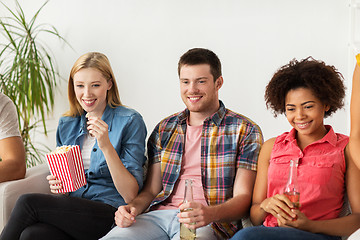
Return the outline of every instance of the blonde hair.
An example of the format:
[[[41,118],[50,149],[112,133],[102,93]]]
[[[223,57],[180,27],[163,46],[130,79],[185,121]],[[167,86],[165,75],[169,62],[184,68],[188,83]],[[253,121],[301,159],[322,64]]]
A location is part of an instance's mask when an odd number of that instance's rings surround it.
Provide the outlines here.
[[[74,86],[74,75],[79,71],[86,68],[92,68],[98,70],[108,82],[111,81],[113,86],[108,90],[107,95],[107,103],[110,107],[115,108],[122,105],[120,99],[118,90],[116,82],[110,63],[108,59],[104,54],[96,52],[90,52],[85,54],[78,58],[71,69],[68,84],[68,98],[70,106],[70,110],[65,113],[64,116],[76,117],[81,115],[85,112],[78,102],[75,95]]]

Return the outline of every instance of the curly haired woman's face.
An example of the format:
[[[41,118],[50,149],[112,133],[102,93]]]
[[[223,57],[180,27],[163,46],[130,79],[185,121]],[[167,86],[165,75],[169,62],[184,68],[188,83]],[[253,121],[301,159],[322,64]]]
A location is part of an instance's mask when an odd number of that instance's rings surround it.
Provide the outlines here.
[[[285,101],[285,111],[287,119],[292,126],[297,130],[298,134],[306,135],[317,138],[320,137],[321,139],[325,129],[323,121],[325,112],[329,110],[329,106],[322,103],[313,93],[310,89],[304,88],[298,88],[289,91],[286,96]]]

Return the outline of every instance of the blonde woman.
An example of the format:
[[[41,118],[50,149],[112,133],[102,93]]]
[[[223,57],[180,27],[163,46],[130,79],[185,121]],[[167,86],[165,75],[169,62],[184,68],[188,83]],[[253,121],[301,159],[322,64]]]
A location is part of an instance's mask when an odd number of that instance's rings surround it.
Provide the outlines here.
[[[75,191],[65,195],[59,194],[50,195],[38,194],[29,194],[21,196],[16,205],[9,220],[0,237],[1,240],[8,239],[98,239],[109,231],[114,223],[114,214],[119,206],[131,201],[142,187],[145,144],[146,128],[141,115],[134,110],[125,107],[121,104],[114,75],[107,57],[102,53],[91,52],[80,57],[71,69],[68,86],[68,94],[70,109],[59,121],[56,138],[58,146],[67,145],[80,145],[84,164],[87,185]],[[55,193],[62,188],[61,182],[55,176],[49,175],[48,179],[51,191]]]

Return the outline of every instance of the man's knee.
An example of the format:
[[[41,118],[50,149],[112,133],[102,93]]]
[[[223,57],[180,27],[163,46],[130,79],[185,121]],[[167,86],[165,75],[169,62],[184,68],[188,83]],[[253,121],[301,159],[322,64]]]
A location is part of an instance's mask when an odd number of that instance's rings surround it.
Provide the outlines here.
[[[132,232],[128,230],[130,229],[128,228],[122,228],[115,226],[112,230],[99,240],[112,240],[121,239],[125,239],[124,237],[132,234]]]

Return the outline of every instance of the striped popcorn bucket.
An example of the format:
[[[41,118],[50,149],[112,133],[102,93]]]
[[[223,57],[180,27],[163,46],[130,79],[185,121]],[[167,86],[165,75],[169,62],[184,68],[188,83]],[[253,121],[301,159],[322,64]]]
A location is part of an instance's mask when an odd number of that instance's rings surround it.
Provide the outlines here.
[[[70,146],[68,151],[60,153],[54,153],[46,154],[47,163],[48,163],[51,175],[56,176],[62,183],[62,189],[58,189],[58,193],[64,193],[71,192],[75,191],[86,184],[86,181],[80,147],[77,145],[73,146]]]

